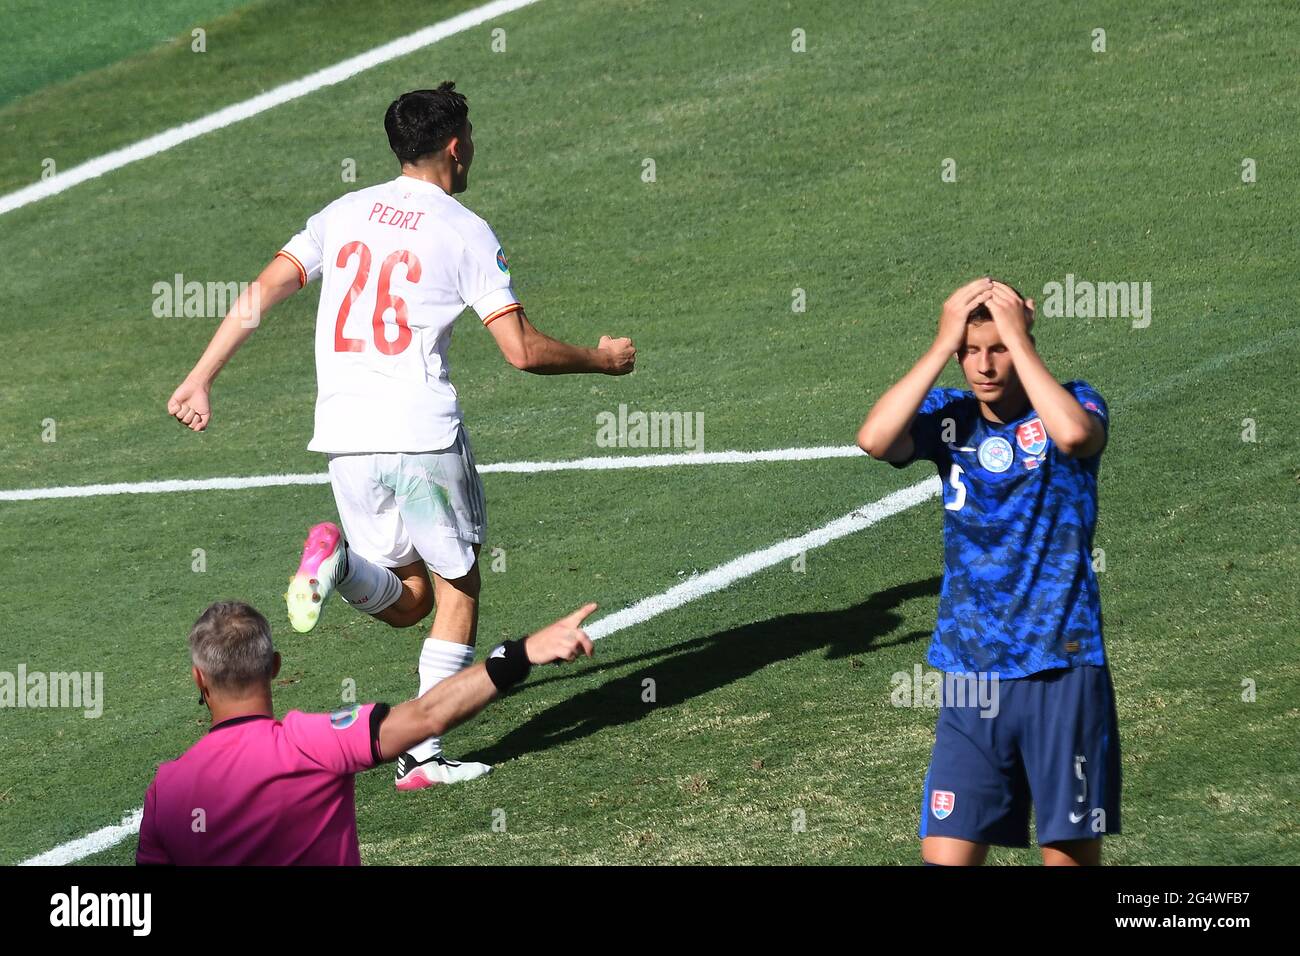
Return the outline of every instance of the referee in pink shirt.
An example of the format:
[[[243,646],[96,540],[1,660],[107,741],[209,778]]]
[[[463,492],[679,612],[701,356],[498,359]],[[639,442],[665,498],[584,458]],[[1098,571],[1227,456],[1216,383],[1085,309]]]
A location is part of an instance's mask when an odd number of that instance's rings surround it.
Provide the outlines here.
[[[162,764],[147,791],[136,859],[138,864],[215,865],[360,865],[354,799],[354,774],[394,758],[430,736],[439,736],[475,715],[498,695],[527,676],[531,665],[574,660],[580,652],[592,656],[593,645],[579,625],[597,606],[591,603],[527,638],[503,643],[485,661],[444,680],[420,698],[391,707],[381,703],[351,706],[328,714],[287,713],[282,721],[273,717],[271,683],[282,665],[266,619],[254,607],[238,602],[213,603],[200,617],[189,634],[193,679],[211,712],[212,726],[207,734],[177,759]]]

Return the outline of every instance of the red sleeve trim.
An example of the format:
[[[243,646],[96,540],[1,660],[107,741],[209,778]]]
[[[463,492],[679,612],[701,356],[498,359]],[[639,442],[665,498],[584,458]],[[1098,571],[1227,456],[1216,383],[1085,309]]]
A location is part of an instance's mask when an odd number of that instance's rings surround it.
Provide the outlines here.
[[[275,257],[284,257],[293,263],[298,270],[300,282],[300,288],[306,287],[307,281],[307,273],[301,262],[294,256],[290,253],[284,250],[280,250]]]
[[[498,318],[516,311],[522,311],[523,307],[520,303],[516,302],[495,311],[482,320],[485,327]]]

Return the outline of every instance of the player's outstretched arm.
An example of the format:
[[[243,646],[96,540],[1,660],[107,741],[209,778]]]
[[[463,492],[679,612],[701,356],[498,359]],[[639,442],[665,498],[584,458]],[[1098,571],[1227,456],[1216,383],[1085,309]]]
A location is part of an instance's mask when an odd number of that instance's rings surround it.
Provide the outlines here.
[[[285,258],[277,256],[236,300],[193,369],[168,400],[168,413],[193,431],[203,431],[211,419],[210,388],[216,376],[258,326],[263,315],[300,288],[300,274],[297,266]]]
[[[1057,381],[1038,354],[1029,333],[1033,315],[1033,300],[1024,301],[1011,287],[995,281],[988,307],[1032,406],[1057,448],[1070,457],[1085,458],[1100,452],[1106,442],[1105,429],[1100,419],[1086,411],[1074,396]]]
[[[630,339],[601,336],[597,348],[575,346],[552,338],[537,330],[528,319],[522,308],[492,320],[488,327],[506,360],[516,368],[537,374],[594,373],[621,375],[630,373],[634,367],[636,351]]]
[[[982,277],[957,289],[943,305],[936,337],[921,359],[873,405],[858,433],[857,444],[875,459],[896,462],[909,461],[915,448],[909,430],[925,398],[946,365],[963,343],[967,316],[975,308],[992,297],[992,279]]]
[[[581,622],[597,608],[596,604],[590,603],[521,641],[508,642],[486,662],[480,663],[442,681],[421,697],[394,707],[381,725],[379,743],[383,759],[391,760],[431,736],[439,736],[476,715],[503,690],[525,678],[531,665],[575,660],[579,653],[592,657],[594,644],[581,628]]]

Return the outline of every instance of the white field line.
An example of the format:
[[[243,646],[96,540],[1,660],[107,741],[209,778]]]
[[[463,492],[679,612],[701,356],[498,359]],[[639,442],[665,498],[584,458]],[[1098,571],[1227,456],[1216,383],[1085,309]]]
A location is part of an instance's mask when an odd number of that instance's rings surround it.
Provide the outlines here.
[[[60,845],[51,850],[21,862],[20,866],[61,866],[70,864],[116,845],[139,831],[144,808],[139,808],[126,815],[119,824],[107,826],[78,839]]]
[[[767,450],[595,457],[564,461],[510,462],[478,466],[479,474],[507,473],[520,474],[567,471],[592,471],[687,465],[726,464],[784,461],[806,461],[863,456],[863,452],[855,446],[827,446]],[[329,484],[328,473],[314,473],[171,480],[23,489],[0,490],[0,502],[133,494],[145,494]]]
[[[495,18],[532,4],[538,0],[495,0],[449,18],[241,102],[231,105],[193,121],[169,129],[123,148],[105,154],[43,180],[0,197],[0,215],[59,193],[81,183],[158,154],[210,132],[216,131],[322,89],[342,82],[364,71],[411,53]]]
[[[936,476],[893,493],[803,535],[782,541],[763,549],[743,555],[702,574],[696,575],[660,594],[643,599],[627,608],[601,618],[584,630],[592,639],[596,640],[646,621],[706,595],[723,589],[741,579],[866,528],[938,494],[942,486]]]
[[[739,557],[597,621],[585,630],[595,640],[647,621],[806,551],[814,549],[866,528],[937,495],[941,487],[939,479],[935,476],[891,494],[807,533]],[[24,861],[19,865],[66,865],[114,846],[138,832],[143,810],[137,809],[123,818],[120,824],[104,828]]]

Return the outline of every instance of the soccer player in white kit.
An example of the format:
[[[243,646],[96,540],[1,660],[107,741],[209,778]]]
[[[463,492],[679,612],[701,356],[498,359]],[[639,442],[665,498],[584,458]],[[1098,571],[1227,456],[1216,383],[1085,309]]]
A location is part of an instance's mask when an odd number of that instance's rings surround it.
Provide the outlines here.
[[[288,242],[230,310],[200,360],[167,402],[170,415],[196,432],[211,422],[210,384],[270,308],[318,277],[322,282],[315,337],[318,392],[311,450],[325,452],[342,529],[327,521],[310,528],[298,571],[285,595],[291,624],[300,632],[312,630],[330,593],[397,628],[416,624],[436,607],[433,626],[420,654],[420,694],[473,663],[480,584],[478,555],[485,533],[485,501],[446,358],[453,325],[466,306],[474,310],[512,366],[539,374],[587,372],[620,375],[633,371],[635,351],[630,339],[602,336],[596,348],[577,347],[551,338],[533,328],[512,289],[507,260],[490,226],[452,197],[466,189],[474,150],[466,100],[449,81],[435,89],[406,92],[389,106],[384,120],[388,140],[402,167],[397,179],[344,195],[307,221],[306,228]],[[488,765],[448,760],[437,737],[398,757],[396,784],[401,791],[469,779],[490,771]]]

